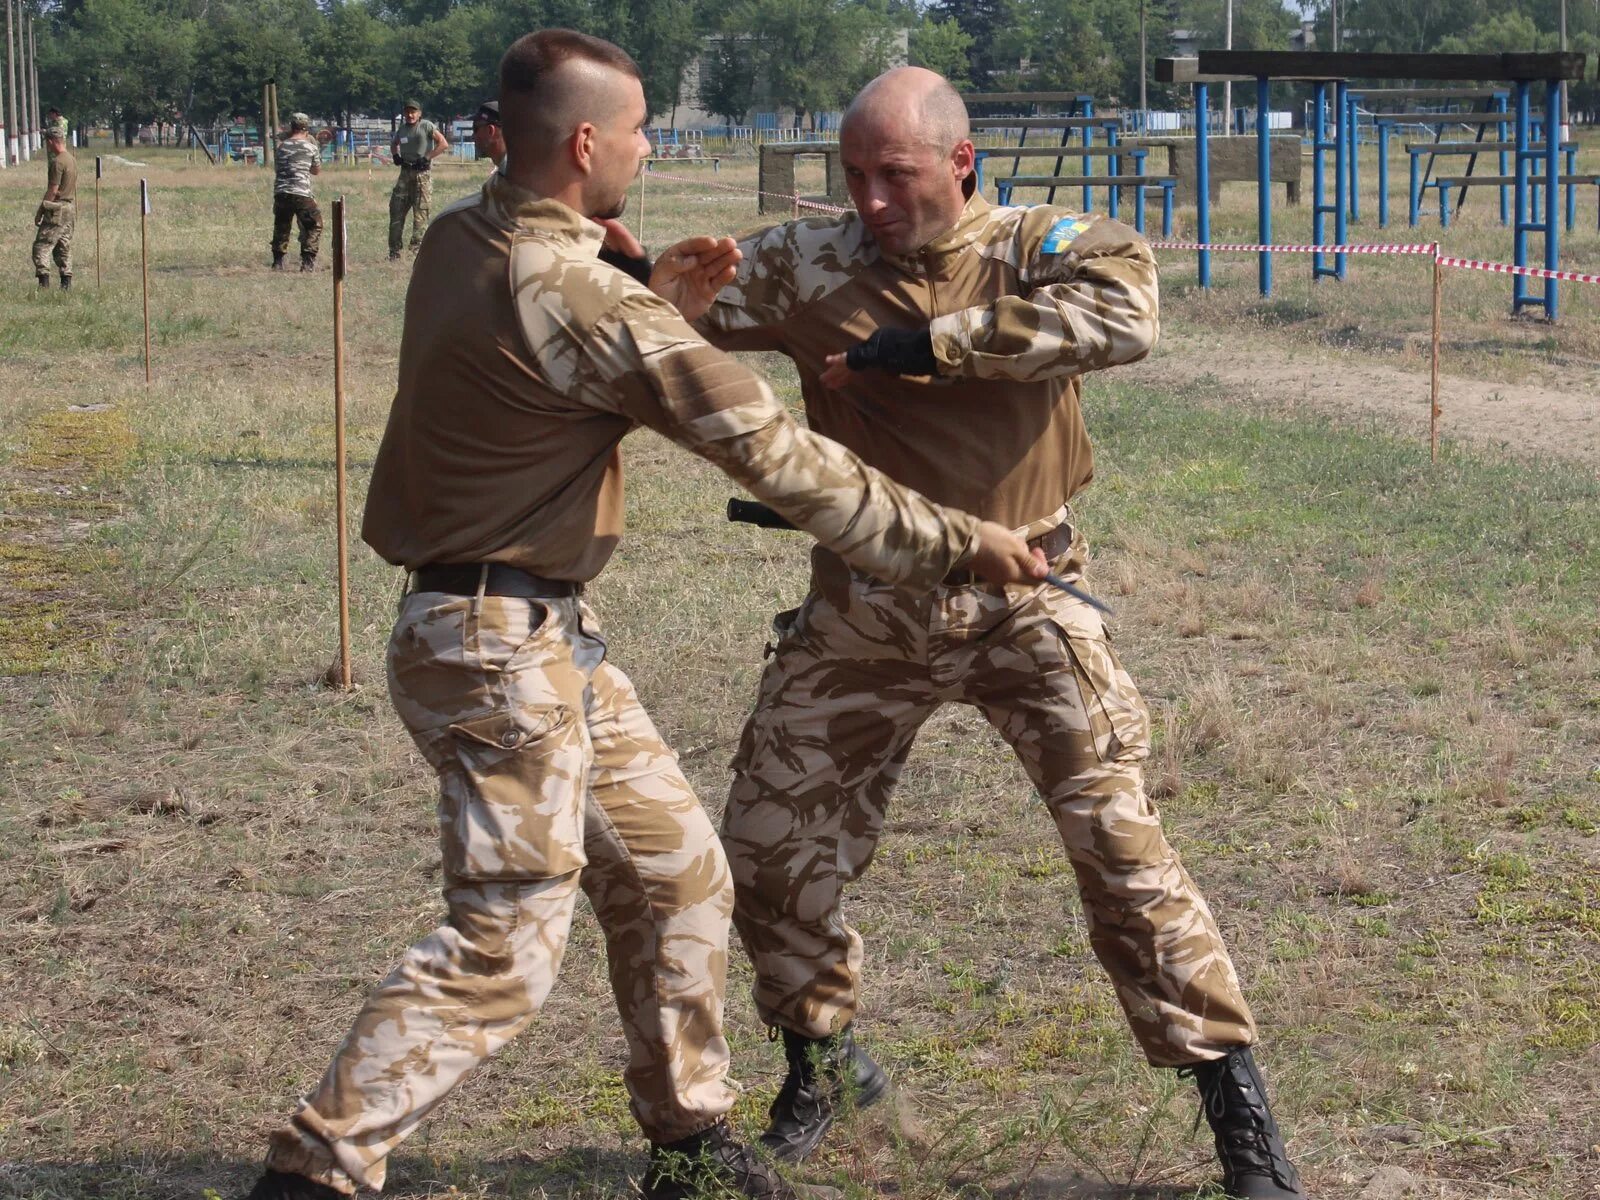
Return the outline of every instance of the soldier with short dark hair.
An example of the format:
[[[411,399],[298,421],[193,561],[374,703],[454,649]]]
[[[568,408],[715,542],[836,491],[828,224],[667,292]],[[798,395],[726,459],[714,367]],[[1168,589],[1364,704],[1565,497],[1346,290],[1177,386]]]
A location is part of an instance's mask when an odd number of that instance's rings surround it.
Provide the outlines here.
[[[50,269],[52,258],[59,272],[60,288],[71,288],[72,272],[71,242],[75,224],[75,195],[77,172],[75,156],[66,148],[64,132],[53,127],[45,133],[49,154],[46,191],[35,215],[36,234],[32,246],[32,259],[39,287],[48,289],[50,282]]]
[[[390,198],[389,256],[392,261],[400,258],[404,240],[406,218],[409,212],[412,218],[410,248],[414,251],[418,248],[431,216],[431,161],[448,149],[449,142],[433,122],[423,119],[420,102],[409,98],[403,105],[403,121],[391,139],[391,155],[400,172]]]
[[[472,131],[476,157],[491,160],[497,170],[506,156],[505,141],[501,130],[498,100],[485,100],[478,108],[473,116]]]
[[[309,131],[311,122],[307,113],[291,113],[289,124],[290,134],[277,146],[273,209],[274,225],[271,247],[273,256],[272,270],[283,271],[292,224],[298,222],[302,272],[314,271],[323,223],[312,189],[311,177],[320,174],[320,147]]]
[[[49,149],[49,134],[54,131],[58,131],[63,145],[70,145],[70,139],[68,122],[57,107],[52,106],[46,111],[45,131],[48,156],[53,159],[55,151]]]
[[[374,988],[319,1084],[271,1141],[267,1169],[250,1200],[331,1200],[383,1184],[388,1155],[475,1069],[532,1023],[556,979],[581,889],[604,932],[612,990],[627,1043],[626,1087],[632,1113],[651,1145],[644,1200],[682,1200],[707,1195],[789,1200],[812,1193],[785,1181],[734,1136],[725,1119],[736,1098],[722,1022],[732,885],[711,823],[608,646],[583,595],[623,536],[622,439],[641,424],[712,463],[841,558],[909,590],[928,588],[958,566],[1001,584],[1039,579],[1044,563],[1006,529],[930,503],[796,423],[762,380],[695,334],[683,311],[599,259],[603,219],[617,217],[649,146],[641,130],[648,114],[637,66],[619,47],[572,31],[553,29],[519,39],[501,62],[501,98],[509,159],[476,196],[452,206],[426,233],[406,296],[397,392],[372,474],[362,531],[367,543],[410,576],[387,652],[391,699],[419,750],[438,774],[445,921]],[[686,251],[704,294],[731,278],[733,243],[704,238]]]

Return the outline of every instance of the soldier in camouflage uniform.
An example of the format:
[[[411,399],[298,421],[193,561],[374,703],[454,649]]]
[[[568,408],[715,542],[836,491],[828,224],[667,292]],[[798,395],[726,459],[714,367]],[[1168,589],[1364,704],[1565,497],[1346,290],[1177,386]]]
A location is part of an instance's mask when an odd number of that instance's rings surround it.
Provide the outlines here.
[[[403,122],[392,136],[391,155],[400,170],[390,200],[389,255],[391,260],[399,259],[404,241],[406,216],[410,212],[412,219],[410,247],[415,252],[430,221],[432,188],[431,161],[447,150],[449,144],[441,131],[432,122],[422,118],[420,103],[408,99],[403,106]]]
[[[69,127],[65,118],[58,108],[52,106],[47,111],[44,131],[46,136],[48,157],[53,161],[54,151],[48,149],[50,133],[54,131],[59,132],[62,145],[70,145]]]
[[[36,234],[32,246],[32,260],[39,287],[48,288],[50,284],[50,270],[52,258],[59,273],[60,288],[71,288],[72,272],[71,243],[75,225],[75,195],[77,172],[75,156],[66,148],[61,130],[51,129],[45,134],[48,148],[47,189],[35,215]]]
[[[633,1113],[652,1145],[645,1197],[672,1200],[712,1188],[773,1200],[802,1195],[730,1136],[724,1118],[735,1099],[721,1027],[731,885],[714,829],[607,646],[581,591],[609,559],[622,533],[621,438],[641,423],[712,462],[849,563],[910,592],[931,587],[952,569],[972,569],[998,581],[1036,578],[1044,567],[1009,530],[929,503],[793,421],[762,381],[697,336],[676,308],[597,258],[603,230],[592,218],[616,216],[649,144],[639,131],[647,112],[636,66],[617,47],[567,30],[519,39],[500,66],[509,170],[440,216],[423,241],[407,296],[397,395],[374,469],[362,535],[386,559],[411,573],[387,655],[392,698],[416,745],[438,774],[446,924],[416,945],[371,994],[318,1087],[277,1135],[252,1200],[327,1200],[383,1184],[387,1156],[463,1078],[531,1022],[554,983],[581,888],[605,931],[611,980],[630,1051],[625,1078]],[[698,295],[732,277],[706,238]]]
[[[932,595],[902,587],[819,547],[805,603],[775,619],[778,641],[738,748],[723,833],[736,888],[735,922],[756,969],[755,999],[763,1020],[782,1031],[790,1069],[762,1140],[779,1158],[802,1159],[820,1142],[845,1091],[868,1105],[886,1090],[885,1076],[853,1039],[864,944],[842,917],[843,892],[871,863],[891,793],[919,727],[942,702],[974,704],[1010,744],[1051,813],[1073,866],[1091,940],[1149,1062],[1194,1073],[1213,1125],[1230,1195],[1281,1199],[1300,1196],[1250,1052],[1257,1031],[1212,914],[1166,839],[1141,777],[1150,744],[1150,717],[1096,610],[1050,587],[1001,588],[955,570]],[[957,94],[934,73],[905,67],[875,80],[852,105],[841,136],[843,163],[857,213],[792,221],[742,239],[740,272],[696,325],[718,347],[783,352],[797,363],[809,424],[908,486],[1019,531],[1069,579],[1082,576],[1088,551],[1068,503],[1092,478],[1092,454],[1080,408],[1082,374],[1145,357],[1158,336],[1157,269],[1148,245],[1122,223],[1048,206],[993,208],[976,193],[966,113]]]
[[[292,224],[298,222],[302,273],[314,270],[324,221],[313,195],[311,177],[320,174],[320,147],[309,132],[310,118],[306,113],[296,112],[290,116],[290,135],[277,146],[273,210],[272,269],[283,271]]]

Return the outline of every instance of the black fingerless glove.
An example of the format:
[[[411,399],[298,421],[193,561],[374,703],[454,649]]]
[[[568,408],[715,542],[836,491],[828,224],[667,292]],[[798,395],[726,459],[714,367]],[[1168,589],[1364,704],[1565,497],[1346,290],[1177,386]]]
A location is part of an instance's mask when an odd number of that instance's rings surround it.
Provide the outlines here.
[[[863,341],[852,347],[846,352],[846,366],[855,371],[874,369],[897,375],[937,375],[938,365],[933,350],[931,332],[928,328],[913,330],[880,328]]]
[[[635,256],[616,250],[602,246],[598,256],[601,261],[625,273],[643,285],[648,286],[653,266],[652,261],[646,256]]]

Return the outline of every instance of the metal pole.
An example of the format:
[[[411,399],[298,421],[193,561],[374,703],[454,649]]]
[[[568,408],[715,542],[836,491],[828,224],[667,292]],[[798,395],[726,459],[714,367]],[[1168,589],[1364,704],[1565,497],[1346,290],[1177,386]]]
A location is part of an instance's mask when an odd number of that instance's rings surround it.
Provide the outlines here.
[[[1257,108],[1256,129],[1258,140],[1258,212],[1259,242],[1263,245],[1271,245],[1271,223],[1270,136],[1268,110],[1269,92],[1269,81],[1266,76],[1257,77]],[[1270,296],[1272,285],[1272,257],[1270,252],[1259,253],[1258,276],[1260,295]]]
[[[343,292],[346,262],[345,199],[342,195],[333,201],[333,304],[337,559],[339,598],[339,676],[342,690],[351,691],[353,684],[351,654],[348,545],[346,499],[347,479],[345,429],[345,367],[343,313]]]
[[[1516,266],[1526,266],[1529,219],[1528,205],[1530,189],[1529,182],[1530,167],[1528,150],[1530,138],[1529,85],[1527,80],[1517,80],[1516,85],[1516,101],[1515,144],[1513,171],[1514,175],[1513,260]],[[1527,300],[1526,277],[1513,275],[1513,316],[1517,313]]]
[[[1203,245],[1210,243],[1209,149],[1208,117],[1209,113],[1208,84],[1198,82],[1194,85],[1196,113],[1196,177],[1197,199],[1197,240]],[[1210,288],[1210,251],[1201,249],[1198,253],[1198,283],[1201,288]]]
[[[1231,81],[1226,81],[1224,85],[1223,100],[1224,98],[1223,111],[1225,120],[1223,136],[1232,136],[1232,114]],[[1231,50],[1233,46],[1233,0],[1226,0],[1225,17],[1225,49]]]
[[[1560,197],[1559,186],[1561,155],[1560,147],[1562,81],[1553,79],[1546,83],[1545,144],[1546,195],[1545,200],[1545,269],[1553,271],[1558,269],[1560,227],[1559,223]],[[1558,318],[1558,285],[1554,279],[1545,279],[1544,304],[1547,319],[1553,323]]]
[[[1441,414],[1440,393],[1441,308],[1442,288],[1442,271],[1439,252],[1436,244],[1432,266],[1431,384],[1430,436],[1430,447],[1431,461],[1437,462],[1439,437],[1439,422]]]
[[[149,198],[147,180],[140,179],[141,236],[141,264],[144,334],[144,361],[145,381],[148,386],[151,381],[151,345],[148,278],[148,230]]]
[[[1353,150],[1353,130],[1347,118],[1354,108],[1347,95],[1348,82],[1340,79],[1335,86],[1336,105],[1339,115],[1339,135],[1336,145],[1336,181],[1335,240],[1339,245],[1347,244],[1349,211],[1347,200],[1352,181],[1346,167]],[[1338,279],[1345,280],[1347,271],[1347,256],[1339,252],[1335,257],[1335,266]]]

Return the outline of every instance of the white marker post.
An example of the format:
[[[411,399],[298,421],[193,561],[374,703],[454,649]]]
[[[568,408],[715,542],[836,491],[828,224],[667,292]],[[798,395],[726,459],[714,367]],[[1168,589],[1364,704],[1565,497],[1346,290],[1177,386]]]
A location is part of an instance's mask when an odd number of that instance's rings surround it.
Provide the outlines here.
[[[351,692],[353,685],[351,651],[346,493],[345,392],[345,368],[343,314],[343,288],[346,269],[346,225],[344,196],[334,199],[332,208],[334,379],[334,404],[336,480],[337,560],[339,599],[339,677],[342,690]]]
[[[151,212],[147,180],[141,177],[140,184],[141,229],[141,262],[144,333],[144,365],[145,381],[148,386],[151,382],[151,340],[148,277],[148,217]]]

